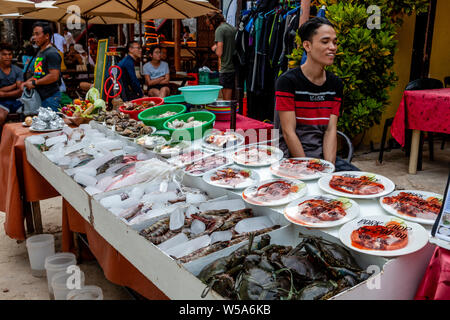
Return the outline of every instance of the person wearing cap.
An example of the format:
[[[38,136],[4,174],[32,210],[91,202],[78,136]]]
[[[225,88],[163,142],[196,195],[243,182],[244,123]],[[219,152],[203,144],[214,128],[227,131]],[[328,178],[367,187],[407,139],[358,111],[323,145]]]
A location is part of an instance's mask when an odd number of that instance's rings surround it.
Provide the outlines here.
[[[74,46],[74,50],[78,53],[80,58],[79,63],[79,64],[87,66],[89,64],[93,66],[95,66],[95,64],[92,59],[83,48],[82,44],[75,44]]]

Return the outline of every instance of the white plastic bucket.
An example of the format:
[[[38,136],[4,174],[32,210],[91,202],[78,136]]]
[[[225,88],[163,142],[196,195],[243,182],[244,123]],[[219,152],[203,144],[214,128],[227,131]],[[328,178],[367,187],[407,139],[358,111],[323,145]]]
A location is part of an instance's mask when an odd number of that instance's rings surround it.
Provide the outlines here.
[[[26,243],[31,269],[32,275],[36,277],[44,277],[46,273],[45,266],[45,259],[49,256],[55,255],[55,251],[54,236],[51,234],[39,234],[27,238]]]
[[[45,259],[45,267],[47,276],[48,284],[50,299],[54,299],[53,293],[53,289],[51,283],[52,277],[57,273],[62,271],[66,271],[69,266],[77,264],[75,255],[72,253],[57,253],[57,254],[50,256]]]
[[[81,289],[84,285],[85,281],[85,277],[84,272],[78,269],[77,271],[73,272],[60,271],[53,276],[51,282],[53,290],[55,300],[66,300],[67,295],[69,291],[76,289]]]
[[[67,295],[67,300],[103,300],[103,296],[102,289],[99,287],[94,285],[90,285],[84,287],[80,289],[71,290]]]

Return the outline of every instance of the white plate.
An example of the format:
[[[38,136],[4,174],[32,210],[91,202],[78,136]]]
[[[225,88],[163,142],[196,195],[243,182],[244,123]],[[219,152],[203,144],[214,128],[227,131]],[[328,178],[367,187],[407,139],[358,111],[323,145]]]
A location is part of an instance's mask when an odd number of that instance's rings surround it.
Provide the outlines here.
[[[360,211],[359,205],[354,201],[350,199],[346,198],[338,197],[330,195],[320,195],[316,196],[307,196],[293,201],[285,208],[284,213],[285,218],[291,222],[295,224],[304,226],[312,228],[324,228],[335,227],[343,224],[354,219],[359,215]],[[324,201],[336,200],[347,203],[347,207],[343,210],[347,213],[343,218],[333,221],[324,221],[312,222],[305,220],[307,219],[302,220],[302,216],[299,214],[298,205],[303,202],[311,199],[320,200],[326,200]]]
[[[27,127],[31,127],[25,123],[27,122],[22,122],[22,126]]]
[[[209,149],[216,150],[223,150],[234,147],[242,145],[246,139],[241,135],[231,131],[225,132],[219,130],[213,129],[207,131],[202,141],[202,146]],[[226,136],[231,135],[235,135],[237,139],[232,143],[228,142],[223,146],[221,147],[214,144],[208,143],[205,141],[212,135],[216,136],[217,135],[221,135]]]
[[[390,216],[369,216],[367,217],[362,217],[349,222],[341,227],[339,234],[340,239],[344,245],[353,250],[371,255],[389,257],[399,256],[409,254],[417,251],[424,247],[428,242],[428,233],[424,227],[418,224]],[[351,239],[351,235],[353,231],[358,229],[363,226],[374,225],[384,225],[391,221],[395,221],[399,222],[403,225],[405,225],[408,231],[408,244],[403,248],[395,250],[377,250],[365,249],[353,246]]]
[[[237,164],[246,166],[253,167],[267,166],[279,161],[284,155],[282,151],[278,148],[270,146],[264,145],[253,145],[255,146],[244,147],[239,149],[233,153],[232,158]],[[253,160],[254,159],[250,160],[250,154],[247,150],[258,150],[258,153],[254,153],[257,158],[259,153],[263,152],[264,158],[263,160],[259,161],[257,159]],[[271,150],[271,155],[269,156],[266,154],[267,150]]]
[[[199,148],[195,149],[189,149],[182,151],[184,152],[167,160],[169,162],[175,165],[180,166],[186,165],[190,163],[192,163],[210,155],[212,153]]]
[[[389,179],[383,176],[376,174],[366,172],[356,171],[345,171],[343,172],[334,172],[336,173],[326,175],[319,179],[318,182],[319,187],[325,192],[339,196],[352,198],[363,199],[367,199],[380,197],[388,194],[395,190],[395,184]],[[361,195],[344,192],[339,191],[334,189],[330,187],[329,183],[333,176],[342,176],[347,175],[354,177],[368,176],[374,178],[376,182],[381,184],[384,186],[384,190],[380,192],[375,194],[365,195]]]
[[[442,201],[443,197],[442,195],[430,192],[415,190],[397,190],[386,196],[380,198],[379,201],[381,207],[389,213],[398,217],[415,222],[428,225],[433,225],[436,219],[428,219],[415,217],[400,213],[394,208],[391,205],[383,203],[383,200],[388,197],[397,196],[400,192],[412,193],[426,200],[429,197],[436,197]],[[437,213],[435,218],[439,217]]]
[[[196,161],[192,164],[187,166],[184,170],[185,173],[191,176],[202,176],[207,172],[229,164],[233,163],[233,161],[227,157],[226,157],[222,155],[212,155],[197,161]],[[217,163],[211,166],[211,165],[205,168],[204,162],[214,157],[217,158],[220,158],[220,163]],[[195,172],[197,173],[192,173]]]
[[[203,180],[207,183],[211,185],[223,188],[235,190],[236,189],[241,189],[246,188],[254,184],[259,182],[260,178],[259,174],[255,171],[248,168],[243,168],[236,165],[229,165],[218,168],[209,171],[203,176]],[[243,170],[249,172],[250,176],[240,183],[232,185],[233,184],[226,184],[211,180],[211,177],[215,175],[217,171],[223,169],[227,168],[231,168],[239,170]]]
[[[30,125],[29,130],[32,132],[46,132],[59,131],[63,129],[62,127],[57,129],[45,129],[41,130],[33,129]]]
[[[147,149],[152,150],[158,146],[160,146],[168,143],[170,142],[163,137],[158,135],[145,135],[135,139],[135,143]],[[154,144],[147,145],[146,142],[151,142]],[[144,143],[139,143],[138,140],[140,140]],[[157,143],[154,142],[156,141]]]
[[[305,195],[307,191],[307,187],[305,183],[299,180],[279,178],[280,179],[274,179],[262,181],[245,189],[242,194],[243,199],[247,202],[254,205],[263,206],[279,206],[284,205]],[[276,200],[258,200],[254,199],[253,195],[257,192],[258,188],[267,184],[276,181],[282,181],[288,183],[292,186],[297,186],[298,188],[296,192],[291,192],[286,196],[280,199]]]
[[[181,148],[175,148],[165,149],[165,152],[161,151],[161,149],[164,145],[161,145],[154,148],[153,151],[154,152],[160,156],[168,158],[173,157],[185,152],[191,148],[191,143],[187,141],[179,141],[178,146],[181,145]],[[167,145],[174,144],[177,142],[172,141],[168,141]]]
[[[280,161],[271,165],[270,170],[274,176],[288,178],[306,180],[310,180],[317,179],[321,177],[326,174],[334,172],[335,166],[331,162],[321,159],[304,157],[300,158],[290,158],[288,159],[284,158]],[[302,160],[311,161],[311,160],[319,162],[326,167],[322,171],[318,171],[311,169],[306,169],[306,162],[301,163],[304,165],[297,165],[295,171],[296,172],[288,172],[287,170],[280,167],[282,163],[287,163],[292,161],[290,160]]]

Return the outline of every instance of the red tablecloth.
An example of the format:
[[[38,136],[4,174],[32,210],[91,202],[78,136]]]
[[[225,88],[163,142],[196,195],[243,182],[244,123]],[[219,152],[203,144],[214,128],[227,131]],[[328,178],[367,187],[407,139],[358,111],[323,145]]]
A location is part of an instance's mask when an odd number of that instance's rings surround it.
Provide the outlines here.
[[[21,240],[25,239],[24,217],[23,212],[21,196],[21,188],[24,192],[26,201],[33,202],[57,196],[60,194],[27,162],[24,139],[33,134],[27,127],[23,127],[21,123],[9,123],[4,125],[0,145],[0,211],[6,212],[6,217],[4,225],[5,231],[8,236],[14,239]]]
[[[246,143],[257,143],[255,142],[270,140],[272,136],[272,133],[273,125],[240,115],[241,114],[236,114],[236,129],[237,133],[242,133],[246,138]],[[215,121],[214,128],[220,130],[225,131],[230,128],[230,121]],[[256,134],[255,141],[252,140],[252,135],[254,131]],[[242,130],[244,132],[239,132]]]
[[[405,91],[391,127],[391,134],[403,147],[405,144],[405,124],[408,129],[412,129],[431,132],[450,133],[450,88],[444,89],[423,90],[409,91]],[[405,123],[405,110],[407,118]]]
[[[450,251],[440,247],[437,247],[432,258],[431,259],[415,297],[416,300],[450,300]]]

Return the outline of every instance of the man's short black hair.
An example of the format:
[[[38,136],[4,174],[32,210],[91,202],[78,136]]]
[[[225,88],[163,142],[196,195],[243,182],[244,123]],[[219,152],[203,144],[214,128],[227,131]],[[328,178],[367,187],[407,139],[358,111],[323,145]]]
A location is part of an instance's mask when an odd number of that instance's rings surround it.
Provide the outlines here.
[[[154,50],[158,49],[159,48],[161,52],[162,47],[161,49],[161,46],[157,45],[152,45],[154,46],[151,46],[149,50],[149,54],[153,55]]]
[[[51,36],[53,32],[51,27],[49,23],[40,21],[33,23],[32,29],[34,29],[36,27],[42,27],[43,31],[44,34],[48,34],[51,38]]]
[[[300,37],[302,42],[305,41],[312,41],[312,38],[318,28],[319,28],[323,25],[328,25],[334,28],[334,26],[328,19],[321,17],[315,17],[302,24],[298,30],[298,33]]]
[[[7,50],[5,51],[13,52],[13,48],[11,44],[9,43],[3,42],[1,43],[0,44],[0,51]]]
[[[130,49],[130,47],[134,44],[139,44],[139,42],[137,41],[132,41],[128,42],[128,43],[126,47],[128,53]]]

